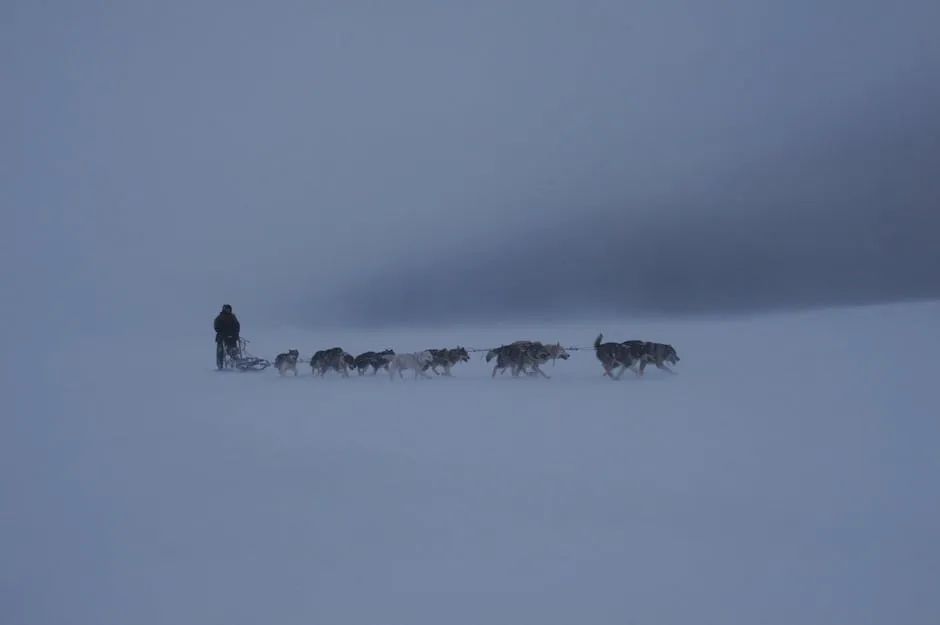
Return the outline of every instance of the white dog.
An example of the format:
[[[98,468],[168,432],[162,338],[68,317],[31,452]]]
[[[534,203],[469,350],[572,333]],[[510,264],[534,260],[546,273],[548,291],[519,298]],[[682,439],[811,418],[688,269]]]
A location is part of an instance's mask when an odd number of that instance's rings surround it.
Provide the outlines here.
[[[393,381],[396,373],[403,379],[402,371],[406,369],[413,369],[415,372],[415,379],[422,377],[429,379],[432,377],[426,374],[423,370],[428,364],[432,362],[433,357],[430,351],[426,350],[417,352],[388,355],[388,370],[391,378]]]

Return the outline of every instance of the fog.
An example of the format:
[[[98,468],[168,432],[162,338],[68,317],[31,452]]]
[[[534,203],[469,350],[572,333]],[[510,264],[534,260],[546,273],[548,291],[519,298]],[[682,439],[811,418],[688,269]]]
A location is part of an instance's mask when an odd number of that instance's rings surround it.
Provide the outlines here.
[[[888,306],[740,320],[671,318],[939,297],[936,279],[940,156],[940,5],[934,2],[720,0],[396,2],[12,2],[0,10],[0,315],[7,351],[1,371],[0,623],[323,622],[465,622],[571,622],[587,615],[620,622],[679,623],[706,615],[719,623],[937,622],[936,376],[932,368],[938,304]],[[267,359],[286,349],[411,350],[459,343],[480,349],[525,337],[583,347],[538,382],[493,375],[477,351],[452,379],[392,382],[386,377],[216,373],[209,321],[226,301],[235,307],[252,352]],[[607,338],[669,341],[683,357],[678,376],[656,370],[615,383],[603,377],[589,344],[601,330]],[[910,347],[910,357],[889,371],[875,366],[870,342],[876,335]]]
[[[253,322],[358,323],[565,314],[571,307],[674,313],[752,310],[936,296],[938,203],[940,46],[934,33],[940,10],[936,3],[677,1],[520,0],[516,2],[276,3],[237,5],[219,2],[7,3],[0,26],[4,99],[0,102],[4,288],[8,321],[24,331],[159,331],[183,320],[201,328],[224,301]]]

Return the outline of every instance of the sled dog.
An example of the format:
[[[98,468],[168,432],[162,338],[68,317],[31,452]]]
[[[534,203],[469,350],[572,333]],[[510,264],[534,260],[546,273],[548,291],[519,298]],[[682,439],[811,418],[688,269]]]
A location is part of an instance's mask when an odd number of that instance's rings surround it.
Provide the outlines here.
[[[676,365],[680,360],[675,349],[672,345],[663,343],[645,341],[642,348],[643,354],[639,367],[639,375],[643,375],[645,369],[648,364],[652,364],[658,368],[672,374],[677,373],[666,364]]]
[[[311,358],[310,363],[311,368],[314,375],[325,376],[326,372],[330,370],[338,371],[344,377],[349,377],[349,372],[350,362],[354,362],[354,358],[340,347],[334,347],[329,349],[317,351]]]
[[[429,368],[437,375],[441,375],[452,376],[451,369],[461,362],[467,362],[470,360],[469,355],[466,349],[462,347],[454,348],[432,349],[426,350],[431,353],[432,358],[431,362],[424,367],[423,372]],[[443,367],[443,373],[438,371],[437,367]]]
[[[420,377],[431,379],[424,371],[432,360],[434,356],[427,350],[409,353],[400,353],[387,356],[388,360],[388,368],[390,379],[394,381],[396,374],[402,379],[404,378],[402,371],[408,369],[412,369],[415,373],[414,377],[416,380]]]
[[[284,376],[289,372],[293,372],[294,376],[298,375],[297,365],[299,357],[299,350],[292,349],[287,352],[278,354],[275,359],[274,365],[280,375]]]
[[[370,351],[362,353],[355,357],[352,368],[356,369],[360,375],[364,375],[365,371],[371,366],[373,370],[374,376],[380,368],[388,370],[388,360],[385,356],[390,356],[395,354],[394,350],[386,349],[380,352]]]
[[[642,346],[631,342],[610,342],[602,343],[603,335],[601,332],[594,341],[595,354],[604,369],[604,375],[614,379],[619,379],[627,368],[639,375],[636,367],[642,358]],[[619,366],[620,370],[614,377],[613,369]]]
[[[509,368],[513,377],[518,377],[519,373],[524,373],[528,375],[540,375],[546,378],[550,377],[541,370],[540,365],[544,364],[550,360],[562,359],[567,360],[570,356],[566,349],[559,344],[547,345],[537,341],[517,341],[491,350],[486,355],[486,361],[490,362],[495,356],[496,360],[491,377],[495,377],[497,371],[504,372],[506,368]],[[531,371],[526,371],[526,366],[531,367]]]
[[[671,373],[676,373],[665,364],[675,364],[680,360],[675,350],[671,345],[640,340],[631,340],[620,342],[611,342],[603,343],[603,333],[596,337],[594,344],[595,354],[604,369],[604,375],[609,376],[613,379],[619,379],[624,372],[628,368],[638,376],[643,375],[646,366],[651,363],[657,367]],[[612,370],[619,366],[620,370],[615,377]]]

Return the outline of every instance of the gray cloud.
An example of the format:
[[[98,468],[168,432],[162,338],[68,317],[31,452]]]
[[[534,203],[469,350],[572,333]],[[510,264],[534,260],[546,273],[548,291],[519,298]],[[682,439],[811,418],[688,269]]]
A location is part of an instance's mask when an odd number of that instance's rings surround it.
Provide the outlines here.
[[[446,290],[455,303],[421,303],[420,312],[449,319],[455,311],[505,315],[535,306],[606,305],[611,285],[653,291],[668,310],[745,306],[747,299],[717,285],[741,283],[740,293],[760,292],[761,280],[745,271],[762,255],[779,261],[777,284],[799,284],[817,240],[830,249],[845,218],[829,212],[829,203],[807,204],[818,179],[841,178],[832,161],[858,159],[852,169],[887,197],[882,206],[899,212],[900,174],[874,186],[891,153],[902,172],[914,152],[931,159],[932,113],[940,61],[935,33],[940,9],[930,3],[830,0],[781,3],[724,0],[706,5],[688,0],[613,3],[601,0],[450,3],[410,1],[388,5],[357,2],[245,5],[199,0],[185,3],[13,3],[0,27],[5,91],[0,113],[4,141],[0,161],[4,179],[2,253],[11,322],[44,328],[61,320],[63,304],[78,328],[189,323],[200,329],[222,301],[231,301],[248,318],[263,321],[369,321],[413,315],[404,293],[423,298]],[[872,296],[919,291],[893,288],[893,276],[908,266],[882,249],[879,282],[853,289]],[[817,233],[796,253],[762,233],[774,219]],[[638,246],[635,265],[616,255],[625,277],[593,269],[612,258],[598,249]],[[929,188],[917,185],[919,195],[904,222],[931,226]],[[722,257],[727,232],[747,230],[746,244],[765,252]],[[869,248],[882,240],[867,229],[877,213],[867,211],[850,225]],[[848,142],[860,131],[877,149],[866,166]],[[541,301],[546,277],[566,295]],[[930,260],[912,244],[893,248],[916,260]],[[530,262],[539,246],[550,247],[542,270]],[[807,301],[785,294],[803,289],[776,287],[780,303]],[[820,164],[803,172],[787,168],[793,162]],[[823,158],[827,150],[847,150],[848,156]],[[816,221],[781,216],[804,211]],[[892,241],[906,237],[895,222]]]
[[[383,274],[353,290],[349,312],[368,322],[497,316],[549,317],[589,311],[679,314],[748,311],[940,297],[936,269],[940,264],[940,249],[934,244],[940,228],[940,185],[935,172],[940,170],[940,119],[932,112],[940,109],[940,90],[915,89],[888,95],[915,105],[884,107],[884,117],[863,117],[826,136],[804,138],[790,148],[660,198],[656,214],[630,211],[630,203],[592,206],[579,215],[523,232],[510,232],[477,245],[476,253],[446,264],[417,263],[398,280]],[[414,301],[430,302],[415,308]]]
[[[915,58],[917,25],[894,23],[895,35],[871,13],[846,22],[839,32],[792,15],[778,23],[769,14],[745,39],[763,43],[750,54],[734,49],[736,31],[728,25],[710,32],[717,46],[723,31],[728,43],[722,50],[727,63],[711,74],[705,61],[679,104],[672,100],[654,114],[653,131],[614,148],[600,140],[591,161],[602,173],[579,171],[580,181],[560,197],[547,191],[544,204],[567,203],[559,218],[535,220],[527,229],[506,228],[461,249],[458,258],[442,262],[420,257],[407,269],[382,272],[348,290],[348,314],[368,323],[517,316],[549,318],[587,311],[683,314],[792,308],[938,297],[940,288],[933,268],[940,266],[940,251],[933,241],[940,228],[940,185],[934,172],[940,168],[940,47],[927,43]],[[786,31],[785,46],[776,47],[773,35]],[[605,175],[605,166],[621,171],[620,181]],[[522,207],[535,216],[539,207]]]

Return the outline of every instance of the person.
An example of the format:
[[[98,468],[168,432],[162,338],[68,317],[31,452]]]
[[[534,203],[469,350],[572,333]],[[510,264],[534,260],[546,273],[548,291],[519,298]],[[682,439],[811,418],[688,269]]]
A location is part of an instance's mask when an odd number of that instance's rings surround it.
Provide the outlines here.
[[[216,333],[216,353],[217,367],[220,371],[224,365],[225,352],[233,353],[237,354],[240,331],[240,322],[234,313],[230,304],[224,304],[220,313],[214,318],[214,329]]]

